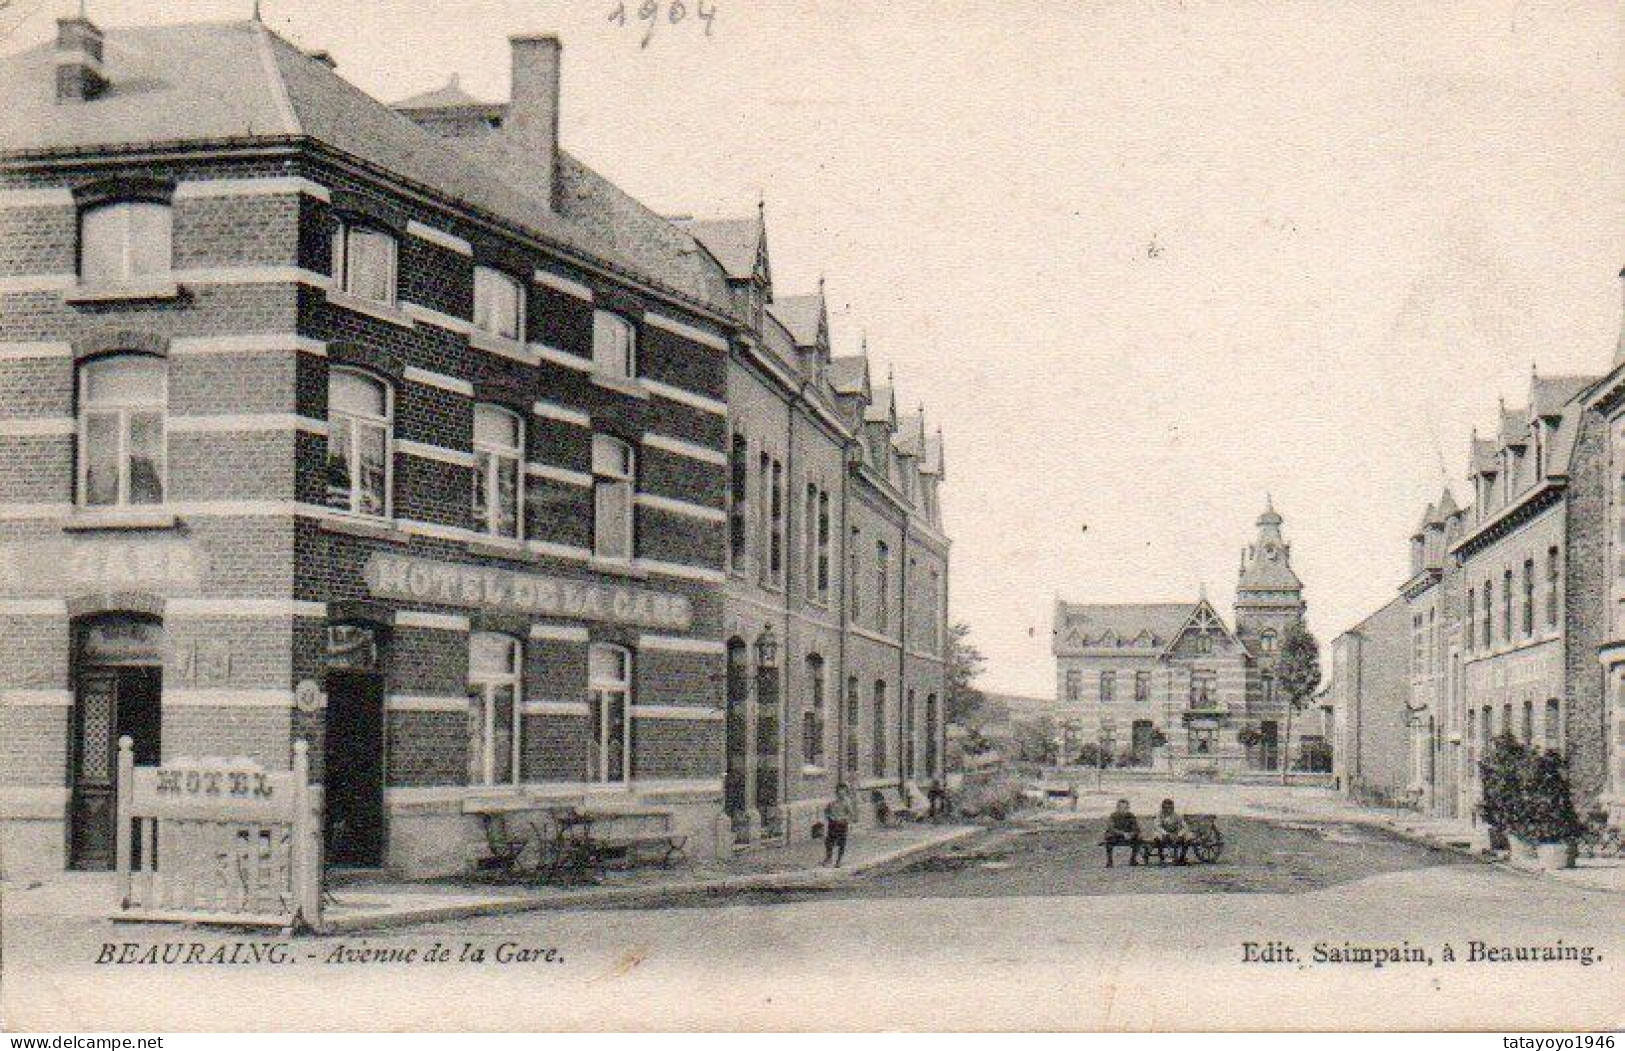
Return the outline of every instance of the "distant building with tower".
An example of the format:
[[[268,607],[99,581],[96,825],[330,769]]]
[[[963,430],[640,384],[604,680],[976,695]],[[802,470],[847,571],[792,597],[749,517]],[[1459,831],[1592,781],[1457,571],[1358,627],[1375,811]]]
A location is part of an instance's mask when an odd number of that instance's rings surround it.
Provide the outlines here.
[[[1256,522],[1257,536],[1242,552],[1232,629],[1203,593],[1193,602],[1130,604],[1055,603],[1053,646],[1057,667],[1057,712],[1068,739],[1104,749],[1119,764],[1222,776],[1279,769],[1286,735],[1286,701],[1277,687],[1277,666],[1282,640],[1306,613],[1303,585],[1291,565],[1291,547],[1282,534],[1283,519],[1269,502]],[[1314,724],[1295,728],[1299,745],[1313,737]]]

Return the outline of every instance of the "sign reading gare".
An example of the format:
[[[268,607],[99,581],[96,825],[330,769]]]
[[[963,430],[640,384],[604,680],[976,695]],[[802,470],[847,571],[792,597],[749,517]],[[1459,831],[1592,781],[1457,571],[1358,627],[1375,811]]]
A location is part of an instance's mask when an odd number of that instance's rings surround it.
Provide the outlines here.
[[[645,589],[587,582],[539,574],[443,562],[379,552],[371,555],[363,573],[370,592],[376,597],[425,602],[493,611],[598,621],[686,631],[693,617],[688,597]]]

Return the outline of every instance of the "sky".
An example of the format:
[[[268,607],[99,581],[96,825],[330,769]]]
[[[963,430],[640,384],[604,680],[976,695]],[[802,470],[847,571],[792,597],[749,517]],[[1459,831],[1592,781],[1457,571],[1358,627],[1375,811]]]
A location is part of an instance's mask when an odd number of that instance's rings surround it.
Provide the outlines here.
[[[1314,630],[1325,642],[1392,598],[1407,569],[1407,538],[1446,481],[1466,504],[1466,447],[1473,427],[1492,428],[1499,398],[1522,405],[1531,373],[1602,374],[1621,333],[1622,27],[1617,3],[1286,3],[1155,0],[706,0],[710,32],[690,0],[676,24],[667,0],[648,44],[640,14],[656,1],[618,0],[484,0],[432,3],[263,0],[264,21],[300,46],[331,51],[343,76],[386,101],[442,85],[454,72],[477,97],[506,98],[508,33],[557,32],[564,42],[562,137],[565,146],[662,214],[745,215],[764,199],[776,290],[801,294],[826,276],[836,353],[854,353],[866,333],[877,377],[893,369],[902,407],[924,406],[947,440],[946,527],[953,540],[951,609],[989,660],[983,688],[1052,696],[1050,620],[1055,597],[1094,602],[1194,600],[1201,586],[1228,617],[1242,547],[1269,493],[1284,520]],[[89,15],[106,25],[246,17],[252,0],[89,0]],[[18,0],[0,14],[1,50],[40,40],[69,2]]]

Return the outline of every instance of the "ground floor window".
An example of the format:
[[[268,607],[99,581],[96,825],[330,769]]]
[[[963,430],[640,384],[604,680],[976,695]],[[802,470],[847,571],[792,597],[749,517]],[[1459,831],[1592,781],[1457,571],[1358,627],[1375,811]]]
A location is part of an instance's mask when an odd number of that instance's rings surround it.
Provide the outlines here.
[[[517,638],[497,633],[474,633],[470,639],[469,711],[469,783],[475,785],[518,784],[520,772],[521,722],[520,710],[521,646]]]
[[[630,652],[620,647],[600,644],[592,646],[589,652],[589,686],[591,702],[592,737],[589,758],[589,780],[606,783],[623,783],[630,779],[631,730],[630,719],[632,661]]]
[[[1212,755],[1216,749],[1217,739],[1217,729],[1213,727],[1193,727],[1190,731],[1190,746],[1191,754],[1198,755]]]

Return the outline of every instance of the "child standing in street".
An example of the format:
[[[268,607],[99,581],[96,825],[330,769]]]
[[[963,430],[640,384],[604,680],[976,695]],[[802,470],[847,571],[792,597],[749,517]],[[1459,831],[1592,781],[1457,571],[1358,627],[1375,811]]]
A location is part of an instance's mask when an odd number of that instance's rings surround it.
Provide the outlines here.
[[[824,807],[825,829],[825,855],[822,865],[840,867],[844,858],[850,825],[857,815],[851,789],[846,783],[837,786],[835,798]]]

